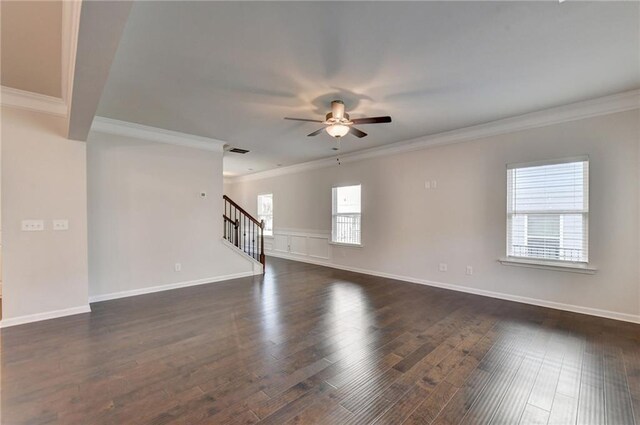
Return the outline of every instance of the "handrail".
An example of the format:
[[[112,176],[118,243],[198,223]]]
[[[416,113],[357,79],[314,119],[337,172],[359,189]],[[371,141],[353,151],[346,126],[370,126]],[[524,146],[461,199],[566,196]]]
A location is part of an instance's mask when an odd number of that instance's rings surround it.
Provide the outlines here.
[[[223,194],[223,199],[227,201],[232,205],[239,211],[245,215],[252,221],[257,225],[261,227],[262,229],[262,223],[256,219],[250,214],[236,203],[227,196]]]
[[[264,251],[264,230],[265,226],[264,221],[259,221],[252,216],[245,210],[227,196],[223,194],[223,237],[243,252],[262,264],[264,272],[266,261]]]

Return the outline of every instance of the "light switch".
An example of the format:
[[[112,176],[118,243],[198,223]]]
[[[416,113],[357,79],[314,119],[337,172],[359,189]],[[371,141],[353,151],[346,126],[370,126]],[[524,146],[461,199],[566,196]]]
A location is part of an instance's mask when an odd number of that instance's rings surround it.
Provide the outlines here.
[[[21,230],[24,231],[43,231],[44,229],[44,221],[42,220],[23,220],[21,223]]]
[[[69,221],[66,219],[55,219],[57,220],[53,220],[53,230],[56,231],[65,231],[69,229]]]
[[[431,181],[425,181],[425,189],[431,189]]]

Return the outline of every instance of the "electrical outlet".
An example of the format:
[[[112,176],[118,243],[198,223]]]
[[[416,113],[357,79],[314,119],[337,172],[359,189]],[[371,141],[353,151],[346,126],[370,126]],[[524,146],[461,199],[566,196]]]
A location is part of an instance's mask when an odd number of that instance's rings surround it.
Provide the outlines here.
[[[65,231],[69,229],[69,221],[66,219],[57,219],[52,222],[54,231]]]
[[[473,267],[471,266],[467,266],[466,269],[466,274],[468,275],[472,275],[473,273]]]
[[[42,220],[22,220],[21,225],[21,230],[24,231],[43,231],[44,229],[44,221]]]
[[[439,271],[442,272],[447,272],[448,268],[447,264],[445,263],[440,263],[439,266]]]
[[[181,263],[175,263],[175,268],[174,266],[175,272],[180,272],[181,270]]]

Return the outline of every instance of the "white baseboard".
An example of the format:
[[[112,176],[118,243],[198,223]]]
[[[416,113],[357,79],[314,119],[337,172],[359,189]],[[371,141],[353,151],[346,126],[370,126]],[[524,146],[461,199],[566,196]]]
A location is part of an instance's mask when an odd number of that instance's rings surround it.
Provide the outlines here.
[[[34,322],[58,318],[73,315],[92,312],[89,304],[81,306],[58,310],[41,313],[27,315],[4,319],[0,321],[0,328],[5,328],[24,324]]]
[[[538,306],[583,314],[616,320],[640,324],[640,315],[636,315],[568,304],[526,297],[490,291],[458,285],[433,281],[406,276],[396,275],[388,273],[363,269],[335,264],[327,261],[323,261],[278,253],[270,252],[266,255],[270,256],[318,265],[348,271],[409,282],[461,292]]]
[[[91,296],[89,298],[89,302],[92,303],[116,299],[152,293],[187,287],[224,281],[234,279],[253,276],[257,274],[253,271],[239,273],[187,281],[168,284],[131,290]]]

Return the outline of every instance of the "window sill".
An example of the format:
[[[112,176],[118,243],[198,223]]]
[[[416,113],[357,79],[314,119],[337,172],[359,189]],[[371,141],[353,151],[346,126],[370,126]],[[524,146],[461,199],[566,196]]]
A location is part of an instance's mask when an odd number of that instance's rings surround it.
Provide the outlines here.
[[[272,234],[266,235],[268,234],[264,234],[264,238],[267,239],[273,239],[274,237],[274,235]]]
[[[498,260],[502,265],[511,266],[517,266],[541,269],[586,274],[596,274],[597,269],[586,264],[580,263],[566,263],[551,261],[537,260],[513,257],[509,257],[507,258],[501,258]]]
[[[359,244],[343,243],[339,242],[329,241],[329,244],[332,245],[344,247],[348,247],[363,248],[363,244]]]

